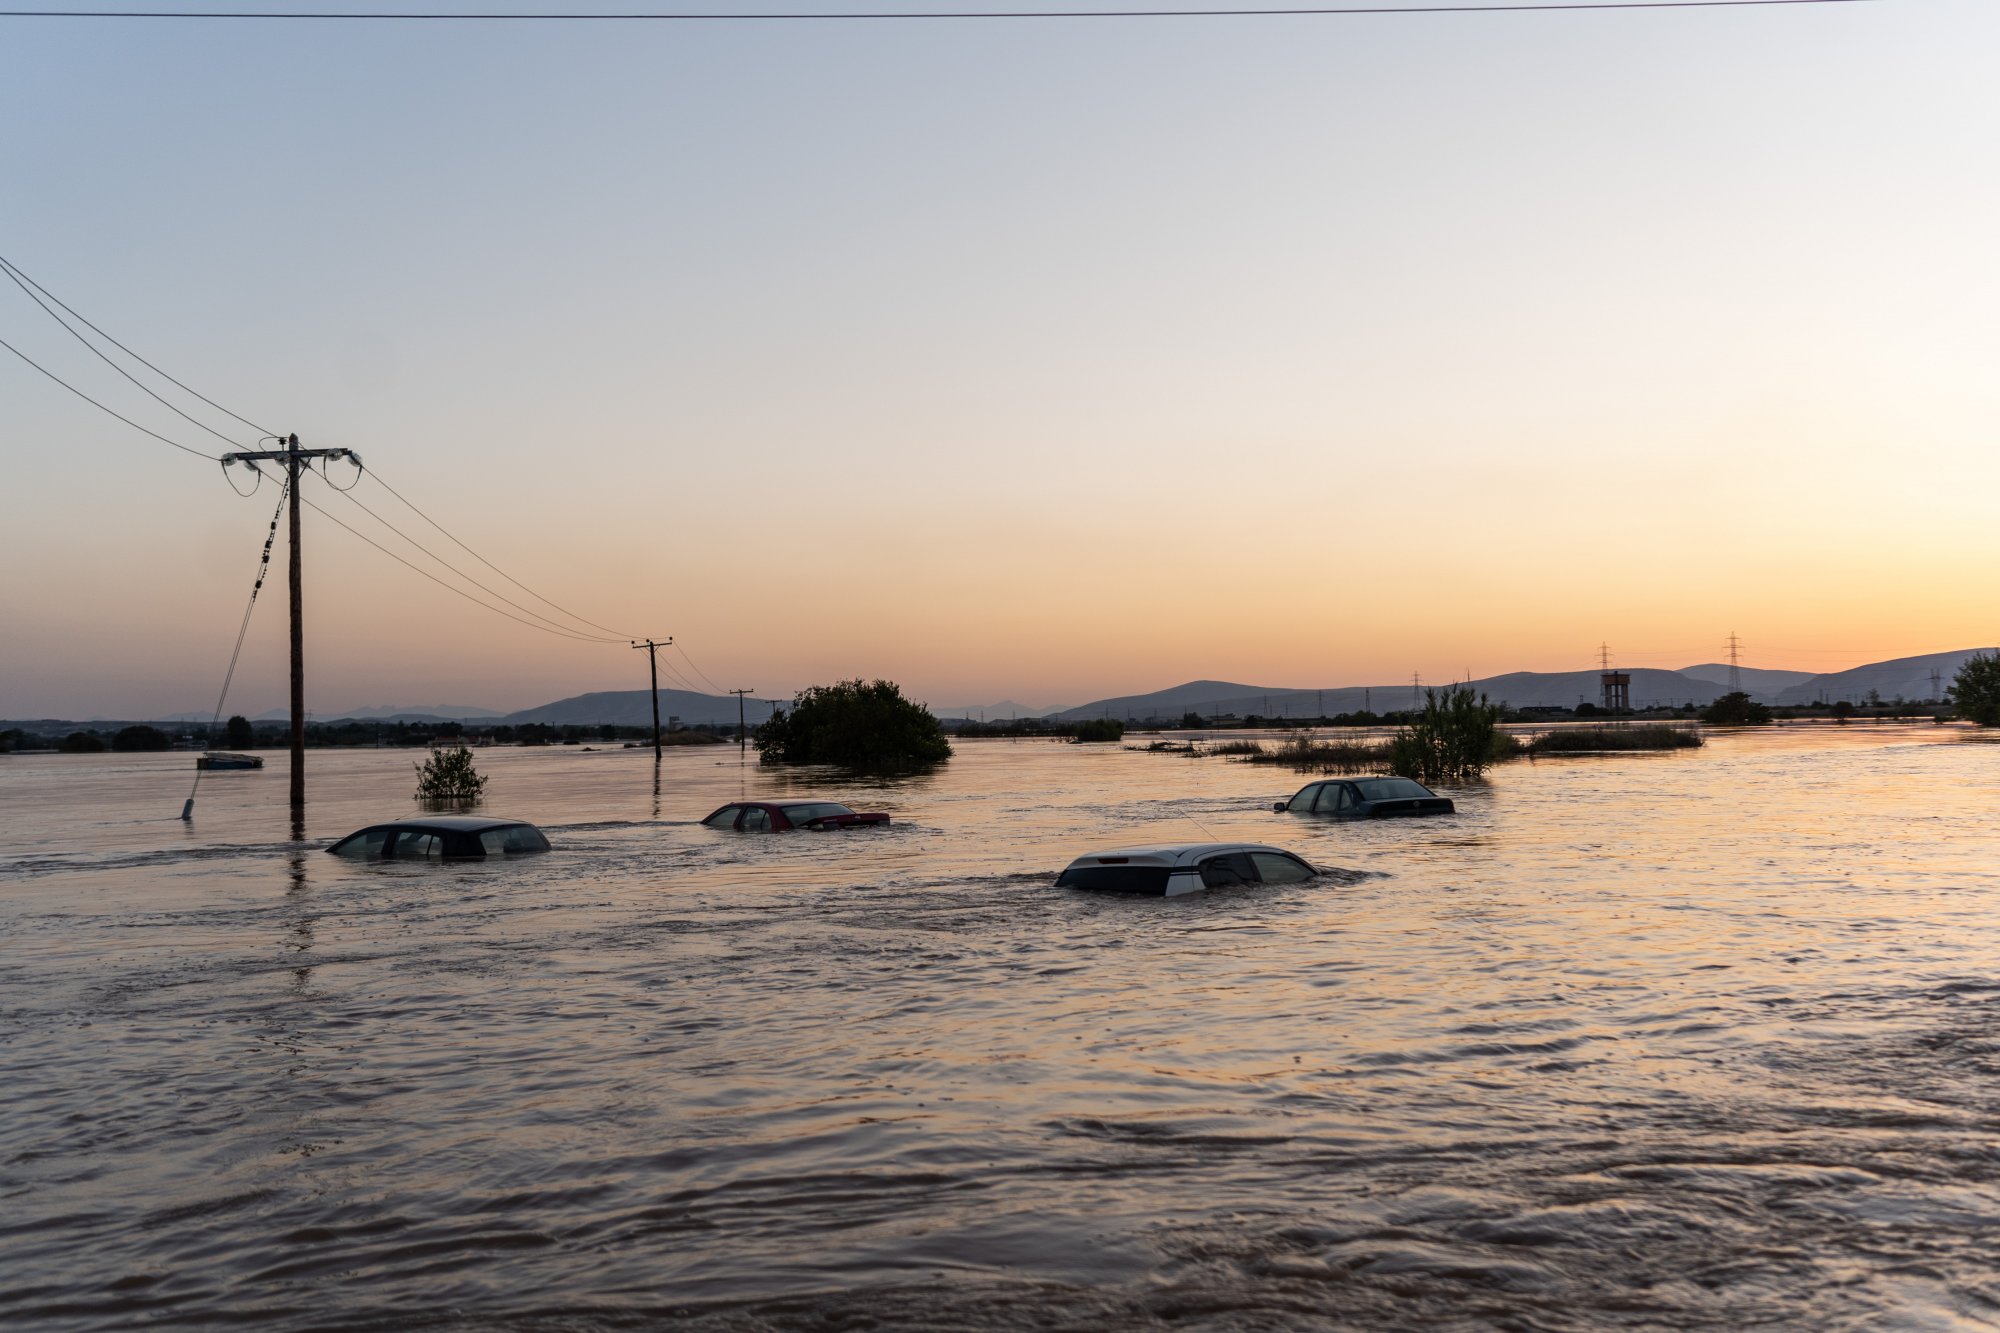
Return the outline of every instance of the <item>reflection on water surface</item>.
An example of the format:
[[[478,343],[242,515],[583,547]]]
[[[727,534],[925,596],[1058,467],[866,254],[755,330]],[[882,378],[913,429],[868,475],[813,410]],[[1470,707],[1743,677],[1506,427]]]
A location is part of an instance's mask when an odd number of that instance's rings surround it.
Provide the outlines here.
[[[210,776],[191,828],[176,821],[186,756],[17,756],[0,765],[0,1320],[86,1327],[243,1322],[282,1328],[444,1321],[589,1327],[668,1317],[722,1327],[904,1325],[1300,1327],[1984,1327],[2000,1320],[1992,1237],[2000,1223],[2000,877],[1995,870],[1996,749],[1943,729],[1850,727],[1723,735],[1699,752],[1508,765],[1443,819],[1341,825],[1271,812],[1300,782],[1269,768],[1038,742],[970,742],[937,774],[884,785],[788,779],[738,767],[735,751],[670,751],[656,783],[650,751],[488,751],[489,812],[540,822],[559,850],[500,864],[356,865],[316,849],[363,823],[409,813],[407,755],[314,754],[305,845],[290,841],[282,770]],[[1055,870],[1092,845],[1216,837],[1272,841],[1345,873],[1324,882],[1155,900],[1101,899],[1051,890]],[[894,816],[881,831],[744,837],[694,825],[726,799],[817,794]]]

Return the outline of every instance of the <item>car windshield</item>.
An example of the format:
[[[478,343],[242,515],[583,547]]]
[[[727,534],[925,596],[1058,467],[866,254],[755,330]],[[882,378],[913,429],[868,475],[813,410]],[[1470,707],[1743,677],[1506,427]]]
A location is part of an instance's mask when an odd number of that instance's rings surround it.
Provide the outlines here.
[[[1057,887],[1128,893],[1165,895],[1170,872],[1168,867],[1159,865],[1128,865],[1074,865],[1064,871],[1057,881]]]
[[[853,813],[848,807],[834,803],[812,803],[803,805],[791,805],[784,807],[784,812],[788,820],[795,825],[803,824],[811,820],[843,815],[848,815]]]
[[[1434,795],[1429,790],[1413,780],[1402,778],[1362,779],[1355,784],[1364,800],[1374,801],[1428,797]]]
[[[373,828],[354,834],[336,844],[329,849],[333,854],[358,859],[379,858],[383,853],[383,847],[392,830],[385,828]]]

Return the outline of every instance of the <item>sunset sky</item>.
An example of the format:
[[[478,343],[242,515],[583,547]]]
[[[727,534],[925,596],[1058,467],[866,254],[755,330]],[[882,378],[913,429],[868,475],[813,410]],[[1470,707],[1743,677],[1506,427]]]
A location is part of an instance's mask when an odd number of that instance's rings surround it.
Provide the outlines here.
[[[1881,0],[1866,4],[1622,12],[987,22],[596,25],[311,24],[0,19],[0,253],[111,335],[234,412],[315,447],[345,446],[462,541],[557,603],[623,635],[675,635],[711,679],[773,697],[841,676],[887,676],[940,707],[1003,698],[1065,704],[1207,677],[1298,688],[1593,665],[1600,640],[1628,667],[1715,661],[1734,629],[1751,665],[1817,670],[1996,641],[2000,537],[1999,6],[1988,0]],[[0,716],[140,716],[213,706],[277,490],[238,499],[218,468],[121,425],[0,349]],[[471,704],[503,709],[645,683],[644,654],[527,629],[450,594],[307,511],[308,704]],[[229,447],[143,396],[1,280],[0,338],[133,420],[206,454]],[[253,713],[285,701],[283,543],[230,702]],[[477,578],[527,602],[367,478],[350,494]],[[305,497],[423,565],[368,515],[315,479]],[[258,433],[160,384],[173,400],[248,449]]]

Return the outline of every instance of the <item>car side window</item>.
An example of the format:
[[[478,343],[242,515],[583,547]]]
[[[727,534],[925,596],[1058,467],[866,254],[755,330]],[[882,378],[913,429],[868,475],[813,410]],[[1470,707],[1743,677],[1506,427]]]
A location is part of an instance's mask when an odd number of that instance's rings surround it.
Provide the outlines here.
[[[1282,884],[1303,882],[1313,877],[1314,872],[1298,859],[1281,853],[1253,852],[1249,856],[1263,882],[1269,884]]]
[[[1210,857],[1200,863],[1200,872],[1205,888],[1215,888],[1256,882],[1256,872],[1248,856],[1240,853],[1228,853]]]
[[[769,813],[760,807],[750,807],[745,810],[740,827],[746,831],[768,831],[772,825]]]
[[[398,858],[424,858],[442,855],[441,841],[435,834],[419,831],[403,831],[398,836],[392,855]]]
[[[714,813],[702,822],[706,825],[718,828],[734,828],[741,808],[735,805],[727,805]]]

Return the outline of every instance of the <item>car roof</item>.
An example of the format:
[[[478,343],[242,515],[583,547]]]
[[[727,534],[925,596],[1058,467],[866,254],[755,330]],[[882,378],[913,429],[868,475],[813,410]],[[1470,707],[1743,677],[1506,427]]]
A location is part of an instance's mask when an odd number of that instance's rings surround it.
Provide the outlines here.
[[[828,799],[818,798],[788,799],[775,800],[749,799],[728,802],[724,808],[728,806],[758,806],[781,809],[812,805],[841,804]]]
[[[1072,868],[1115,858],[1127,864],[1162,866],[1189,865],[1212,855],[1231,853],[1265,852],[1300,858],[1284,849],[1266,844],[1245,842],[1210,842],[1182,844],[1158,844],[1096,851],[1077,858],[1070,863]]]
[[[366,826],[371,829],[376,828],[403,830],[440,830],[460,832],[477,832],[506,827],[527,826],[526,821],[500,818],[484,818],[468,816],[441,816],[430,818],[417,818],[392,821]]]

